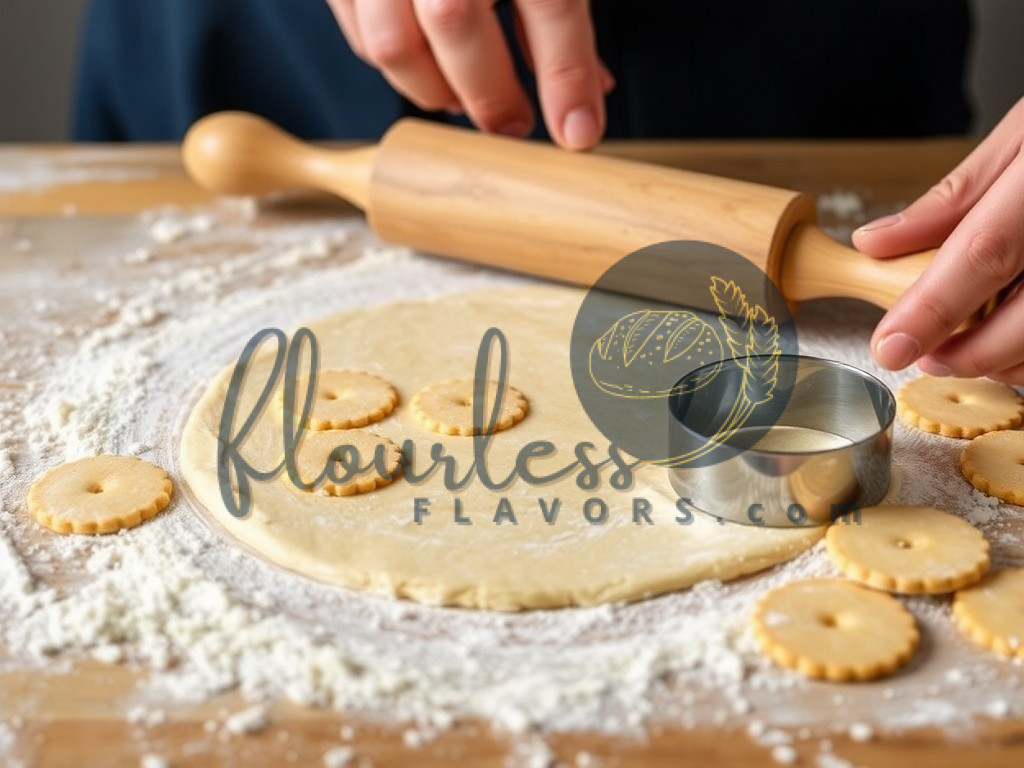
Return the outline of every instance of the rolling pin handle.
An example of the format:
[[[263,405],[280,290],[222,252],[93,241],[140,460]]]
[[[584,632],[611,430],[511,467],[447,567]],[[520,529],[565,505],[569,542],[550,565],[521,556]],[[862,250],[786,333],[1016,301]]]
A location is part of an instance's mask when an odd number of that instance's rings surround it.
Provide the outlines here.
[[[184,164],[190,176],[203,187],[217,193],[236,195],[258,195],[288,189],[318,189],[330,191],[365,210],[369,197],[370,178],[377,149],[373,146],[352,150],[331,150],[303,143],[263,118],[244,112],[221,112],[209,115],[196,122],[185,136],[182,152]]]
[[[809,223],[801,223],[794,228],[787,240],[781,262],[781,291],[788,300],[797,302],[820,298],[841,297],[857,298],[888,310],[916,280],[934,258],[934,250],[885,259],[875,259],[835,241],[817,226]]]

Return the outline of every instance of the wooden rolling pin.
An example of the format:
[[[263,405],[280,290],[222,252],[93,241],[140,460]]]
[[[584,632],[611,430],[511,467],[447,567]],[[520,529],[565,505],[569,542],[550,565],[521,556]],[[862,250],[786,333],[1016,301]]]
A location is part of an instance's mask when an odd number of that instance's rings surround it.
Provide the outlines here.
[[[544,144],[494,136],[412,119],[401,120],[389,130],[378,145],[352,150],[328,150],[301,142],[263,119],[246,113],[223,112],[198,120],[184,139],[183,156],[186,169],[199,184],[217,193],[251,195],[292,188],[316,188],[337,194],[365,210],[371,227],[385,240],[452,257],[577,284],[590,285],[612,264],[635,249],[666,240],[703,240],[729,248],[763,268],[790,302],[827,297],[852,297],[889,308],[931,261],[934,251],[878,261],[834,241],[815,225],[815,202],[806,195],[752,183],[589,154],[572,153]]]

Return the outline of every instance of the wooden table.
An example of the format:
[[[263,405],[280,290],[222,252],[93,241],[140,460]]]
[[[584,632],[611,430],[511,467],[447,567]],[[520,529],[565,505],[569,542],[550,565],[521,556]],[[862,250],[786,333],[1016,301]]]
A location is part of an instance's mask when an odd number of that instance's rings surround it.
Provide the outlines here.
[[[40,766],[97,766],[138,765],[140,753],[153,752],[166,756],[174,766],[241,765],[321,765],[324,751],[338,744],[339,727],[347,720],[338,714],[280,704],[271,714],[272,726],[260,733],[222,743],[204,733],[203,723],[225,708],[235,710],[243,705],[233,694],[200,706],[169,708],[167,722],[147,729],[142,739],[114,703],[139,683],[139,672],[84,661],[69,675],[42,676],[28,672],[0,673],[0,718],[15,709],[32,712],[17,731],[22,745]],[[851,190],[863,197],[872,213],[890,210],[913,199],[970,151],[970,141],[956,139],[890,142],[653,142],[608,144],[603,152],[799,189],[814,194],[839,189]],[[33,167],[45,167],[65,181],[53,186],[0,186],[0,224],[16,224],[20,217],[69,215],[128,214],[166,203],[188,208],[211,200],[184,176],[175,146],[87,147],[0,147],[0,181],[24,171],[29,182]],[[567,765],[581,749],[597,756],[602,766],[752,765],[772,764],[767,750],[736,730],[661,730],[642,741],[587,734],[553,735],[548,742]],[[967,739],[951,739],[932,729],[884,735],[870,743],[855,743],[844,737],[830,736],[842,757],[877,768],[917,763],[933,768],[945,766],[1024,765],[1024,722],[980,723]],[[422,765],[501,765],[509,743],[480,724],[462,724],[419,750],[406,750],[397,729],[355,722],[357,753],[377,766]],[[804,765],[813,764],[817,741],[796,744]],[[188,742],[202,747],[187,757],[182,750]]]

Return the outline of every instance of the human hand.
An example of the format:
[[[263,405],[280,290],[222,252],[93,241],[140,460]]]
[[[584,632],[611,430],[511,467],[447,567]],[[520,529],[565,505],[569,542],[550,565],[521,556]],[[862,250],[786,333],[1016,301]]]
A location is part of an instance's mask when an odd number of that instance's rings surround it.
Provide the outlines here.
[[[515,72],[512,57],[493,7],[495,0],[327,0],[354,52],[382,72],[391,85],[422,109],[464,112],[483,130],[513,136],[529,135],[534,123],[531,106]],[[614,86],[612,77],[597,56],[588,0],[514,0],[520,46],[536,74],[541,104],[548,130],[556,142],[570,149],[587,149],[598,142],[605,130],[604,95]]]
[[[859,250],[881,259],[939,246],[934,261],[881,320],[873,335],[872,348],[876,360],[887,369],[899,370],[915,362],[926,373],[939,376],[988,377],[1010,384],[1024,384],[1024,291],[1017,289],[1024,266],[1024,99],[1016,104],[992,132],[955,170],[901,213],[871,222],[854,233],[854,244]],[[980,323],[959,333],[955,329],[991,299],[1005,293],[1002,303]]]

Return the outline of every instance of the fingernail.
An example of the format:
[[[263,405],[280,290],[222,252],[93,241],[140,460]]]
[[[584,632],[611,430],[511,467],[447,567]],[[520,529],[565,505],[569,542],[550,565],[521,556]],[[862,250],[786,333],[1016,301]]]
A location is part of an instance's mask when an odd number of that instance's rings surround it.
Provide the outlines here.
[[[563,124],[563,139],[568,148],[576,150],[586,149],[595,145],[600,138],[597,120],[593,109],[589,107],[578,107],[570,112],[566,117]]]
[[[877,360],[888,370],[900,370],[910,365],[919,356],[921,349],[919,343],[910,336],[904,333],[894,333],[884,337],[878,342],[875,349]]]
[[[917,365],[920,370],[929,375],[939,377],[947,377],[952,375],[951,369],[947,366],[931,358],[925,357],[918,361]]]
[[[527,136],[531,131],[531,127],[529,123],[525,121],[513,121],[498,128],[497,133],[506,136],[520,138]]]
[[[903,220],[904,216],[901,212],[882,217],[867,223],[858,228],[855,232],[869,232],[888,227],[896,224]]]

